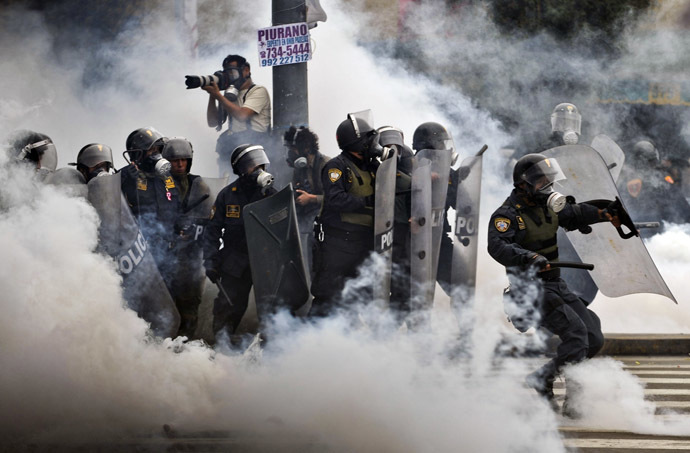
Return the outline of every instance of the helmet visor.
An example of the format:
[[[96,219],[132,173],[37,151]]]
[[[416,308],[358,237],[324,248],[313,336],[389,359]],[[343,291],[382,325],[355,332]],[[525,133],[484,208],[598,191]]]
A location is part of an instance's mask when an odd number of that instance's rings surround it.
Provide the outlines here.
[[[232,165],[237,175],[245,175],[253,168],[259,165],[264,165],[268,166],[270,162],[263,148],[258,145],[254,145],[248,147],[241,152],[239,154],[232,163]]]
[[[360,130],[360,128],[357,119],[363,120],[365,123],[371,127],[373,127],[373,112],[369,109],[367,110],[361,111],[348,114],[348,117],[352,123],[357,138],[360,138],[367,133],[371,130]]]
[[[400,147],[404,146],[403,140],[403,136],[402,132],[398,129],[391,127],[383,127],[378,129],[379,134],[378,138],[379,144],[384,147],[387,146],[396,145]]]
[[[552,113],[551,118],[552,132],[564,132],[570,130],[576,132],[579,136],[581,133],[581,115],[576,112],[559,111]]]
[[[547,158],[534,164],[522,175],[522,179],[530,185],[536,190],[541,190],[550,186],[557,181],[565,180],[566,178],[557,161],[553,158]]]

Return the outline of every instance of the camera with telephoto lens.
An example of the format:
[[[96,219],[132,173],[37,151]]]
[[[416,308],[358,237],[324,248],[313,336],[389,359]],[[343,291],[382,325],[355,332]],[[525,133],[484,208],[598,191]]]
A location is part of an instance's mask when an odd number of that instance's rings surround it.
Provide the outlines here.
[[[187,89],[190,89],[203,87],[211,85],[214,81],[220,90],[226,90],[231,85],[231,81],[229,75],[221,69],[212,75],[203,76],[185,75],[186,81],[185,81]]]

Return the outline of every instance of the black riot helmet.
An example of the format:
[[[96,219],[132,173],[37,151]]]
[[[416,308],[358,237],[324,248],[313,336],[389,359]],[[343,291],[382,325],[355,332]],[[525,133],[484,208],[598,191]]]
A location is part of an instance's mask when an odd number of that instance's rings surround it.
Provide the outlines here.
[[[655,166],[659,164],[660,160],[659,154],[654,144],[646,140],[642,140],[635,143],[632,150],[632,160],[635,164],[642,165],[648,165]]]
[[[347,119],[341,122],[336,131],[336,139],[340,149],[347,152],[365,152],[369,145],[369,140],[375,133],[373,127],[364,119],[349,113]]]
[[[98,143],[92,143],[83,147],[78,153],[76,162],[67,164],[75,166],[83,174],[87,181],[97,176],[102,173],[108,173],[113,166],[112,150],[109,146]],[[93,167],[99,167],[95,170],[90,172]]]
[[[9,151],[11,155],[17,162],[28,163],[45,172],[53,172],[57,167],[57,151],[55,146],[50,137],[41,133],[29,130],[18,130],[11,135],[8,141]]]
[[[412,148],[417,151],[428,149],[441,150],[446,149],[451,152],[451,165],[455,164],[459,156],[455,150],[455,146],[452,137],[444,126],[435,122],[425,122],[418,126],[413,134]]]
[[[191,169],[193,156],[193,148],[191,143],[184,137],[171,137],[164,140],[161,153],[163,158],[169,161],[177,159],[187,159],[187,164],[186,171],[188,174]]]
[[[555,182],[566,179],[566,178],[555,158],[548,158],[542,154],[532,153],[524,156],[519,159],[515,165],[513,172],[513,180],[515,187],[524,181],[532,188],[539,190],[550,186]]]
[[[261,145],[248,144],[244,144],[235,148],[231,156],[231,163],[234,173],[239,176],[244,176],[253,168],[259,165],[263,165],[268,166],[270,163],[264,149]]]
[[[129,161],[139,162],[144,157],[145,151],[148,151],[155,141],[163,137],[163,135],[155,129],[151,127],[145,127],[137,129],[130,133],[126,140],[126,152],[129,156]]]

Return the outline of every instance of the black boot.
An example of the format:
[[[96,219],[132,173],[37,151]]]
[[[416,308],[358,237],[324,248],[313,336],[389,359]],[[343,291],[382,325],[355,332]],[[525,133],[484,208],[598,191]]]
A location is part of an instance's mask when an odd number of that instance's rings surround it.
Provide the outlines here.
[[[540,369],[528,375],[525,379],[526,384],[531,388],[532,388],[541,396],[545,398],[551,408],[554,412],[558,412],[560,408],[556,400],[553,390],[555,376],[550,374],[545,374],[542,369]]]
[[[563,416],[574,420],[581,419],[582,415],[575,402],[580,398],[582,390],[582,386],[571,379],[566,379],[566,392],[562,410],[562,414]]]

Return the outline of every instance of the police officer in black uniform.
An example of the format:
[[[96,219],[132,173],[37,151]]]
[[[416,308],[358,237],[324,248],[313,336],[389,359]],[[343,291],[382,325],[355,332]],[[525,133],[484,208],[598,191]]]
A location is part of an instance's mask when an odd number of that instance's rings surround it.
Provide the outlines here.
[[[87,184],[92,179],[101,175],[105,175],[110,174],[113,167],[112,149],[106,145],[98,143],[92,143],[84,146],[78,153],[76,163],[69,163],[68,165],[76,166],[76,168],[83,176]]]
[[[310,316],[324,317],[332,314],[341,302],[340,297],[346,281],[357,276],[359,267],[374,249],[374,206],[375,174],[378,163],[370,152],[371,142],[376,132],[366,120],[349,114],[348,118],[339,125],[336,132],[337,143],[342,152],[326,164],[321,175],[324,192],[323,206],[315,227],[316,243],[313,260],[315,273],[311,288],[313,298]]]
[[[451,228],[448,219],[448,208],[456,209],[457,189],[460,177],[460,172],[451,168],[449,175],[448,186],[444,216],[443,232],[440,247],[437,280],[446,294],[451,295],[451,273],[453,249],[453,242],[451,236]],[[447,150],[451,153],[451,166],[455,165],[459,156],[455,149],[453,139],[444,126],[435,122],[426,122],[417,127],[413,135],[413,142],[412,147],[418,152],[424,149]]]
[[[269,161],[262,145],[246,144],[237,147],[231,154],[231,165],[234,172],[239,178],[226,187],[218,194],[212,210],[210,221],[205,229],[203,237],[203,256],[207,277],[214,283],[220,284],[222,290],[214,302],[213,313],[214,317],[213,328],[217,340],[221,335],[230,338],[234,335],[247,308],[249,294],[253,284],[244,224],[243,209],[247,204],[260,200],[277,192],[273,187],[273,177],[266,170]],[[257,312],[260,322],[262,316],[266,315],[269,308],[257,306]]]
[[[183,137],[172,137],[164,140],[161,156],[171,163],[171,174],[180,195],[179,212],[174,226],[175,238],[172,251],[175,268],[170,287],[171,293],[181,317],[181,321],[178,336],[185,336],[193,340],[197,325],[199,304],[201,304],[206,277],[203,262],[201,239],[204,225],[208,222],[208,218],[202,219],[193,217],[188,213],[210,196],[210,189],[198,176],[190,173],[193,159],[193,148],[191,143]]]
[[[179,196],[177,187],[170,173],[170,163],[162,157],[161,152],[163,146],[162,135],[152,127],[136,129],[126,138],[126,152],[131,164],[121,169],[121,188],[133,214],[137,218],[140,227],[151,248],[154,259],[164,280],[169,289],[175,266],[170,252],[174,237],[174,225],[179,209]]]
[[[548,400],[554,408],[553,381],[563,365],[593,357],[604,346],[599,318],[571,291],[560,277],[559,269],[551,267],[550,262],[558,262],[557,230],[559,226],[566,229],[586,231],[588,225],[609,220],[617,227],[621,223],[615,214],[584,203],[576,203],[553,190],[553,183],[565,178],[556,160],[540,154],[527,154],[518,160],[513,171],[514,188],[509,197],[491,216],[488,237],[488,251],[493,258],[506,267],[510,284],[505,296],[506,311],[515,327],[523,332],[532,327],[544,327],[561,338],[556,357],[527,378],[527,383]],[[577,415],[571,406],[564,404],[564,415]]]

